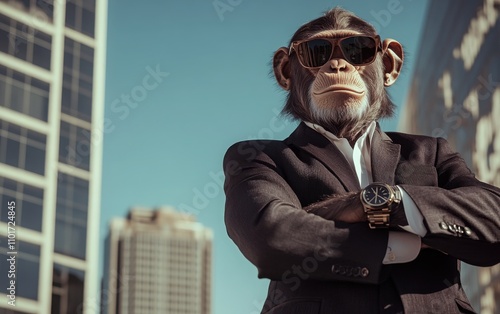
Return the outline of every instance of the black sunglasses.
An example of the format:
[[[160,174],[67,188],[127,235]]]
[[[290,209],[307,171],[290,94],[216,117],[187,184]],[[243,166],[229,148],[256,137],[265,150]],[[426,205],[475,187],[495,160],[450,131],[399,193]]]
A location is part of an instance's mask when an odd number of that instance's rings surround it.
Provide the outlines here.
[[[357,35],[340,38],[323,38],[309,39],[301,41],[292,42],[289,48],[289,56],[294,49],[297,53],[299,61],[304,68],[319,68],[332,59],[334,48],[338,44],[345,60],[349,63],[355,66],[368,65],[374,61],[377,52],[382,50],[379,36],[372,37],[368,36]]]

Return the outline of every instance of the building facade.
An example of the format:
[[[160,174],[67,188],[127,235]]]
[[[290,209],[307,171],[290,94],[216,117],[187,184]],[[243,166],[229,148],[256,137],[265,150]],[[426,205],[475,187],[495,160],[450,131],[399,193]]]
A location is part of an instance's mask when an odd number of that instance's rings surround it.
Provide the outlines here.
[[[102,130],[104,110],[104,95],[107,0],[0,0],[0,261],[0,287],[3,295],[0,299],[0,313],[94,313],[99,310],[99,290],[98,273],[100,197],[102,147]],[[9,258],[14,262],[4,263]]]
[[[170,208],[163,208],[152,211],[147,209],[133,208],[126,219],[116,218],[111,221],[105,251],[105,266],[101,301],[103,313],[118,314],[146,313],[151,314],[211,314],[211,283],[212,231],[194,220],[192,216],[180,213]]]
[[[400,122],[400,130],[405,132],[445,137],[460,154],[479,179],[488,183],[500,186],[500,47],[500,0],[435,0],[429,2],[418,55],[412,58],[416,61],[415,71],[406,106]],[[500,314],[500,265],[488,268],[473,267],[463,263],[462,282],[472,304],[477,311],[483,314]]]

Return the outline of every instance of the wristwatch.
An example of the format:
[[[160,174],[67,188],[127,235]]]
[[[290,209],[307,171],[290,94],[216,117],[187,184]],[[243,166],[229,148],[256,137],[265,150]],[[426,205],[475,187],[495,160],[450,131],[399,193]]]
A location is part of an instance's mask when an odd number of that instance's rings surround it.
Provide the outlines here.
[[[379,228],[389,228],[389,220],[391,211],[397,207],[401,201],[401,193],[397,187],[392,187],[386,183],[376,182],[369,185],[361,191],[360,198],[365,211],[370,228],[374,229]]]

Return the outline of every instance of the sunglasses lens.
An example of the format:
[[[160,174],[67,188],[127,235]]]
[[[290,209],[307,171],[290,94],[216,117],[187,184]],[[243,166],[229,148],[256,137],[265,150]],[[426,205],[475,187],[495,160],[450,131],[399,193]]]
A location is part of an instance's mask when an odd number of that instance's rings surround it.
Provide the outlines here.
[[[339,43],[343,55],[346,61],[353,65],[362,65],[370,63],[374,60],[377,52],[377,43],[374,38],[365,36],[352,36],[340,40]],[[298,45],[297,50],[299,59],[303,66],[310,68],[320,67],[329,61],[332,56],[332,51],[333,49],[332,42],[326,39],[316,39],[304,42]]]
[[[350,37],[341,40],[340,44],[345,60],[354,65],[361,65],[372,62],[377,52],[376,42],[373,38],[369,37],[361,36],[356,36]]]
[[[302,64],[306,67],[319,67],[323,65],[328,62],[331,56],[332,52],[332,45],[329,41],[322,39],[317,39],[309,41],[303,43],[298,46],[298,55]]]

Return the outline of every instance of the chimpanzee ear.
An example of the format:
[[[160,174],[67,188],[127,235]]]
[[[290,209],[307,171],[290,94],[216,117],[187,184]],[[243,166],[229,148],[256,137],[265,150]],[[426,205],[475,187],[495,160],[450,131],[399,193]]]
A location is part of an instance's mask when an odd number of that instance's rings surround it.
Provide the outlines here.
[[[273,66],[274,74],[278,84],[285,90],[289,90],[291,85],[290,74],[290,66],[288,49],[284,47],[280,47],[275,53],[273,59]]]
[[[403,63],[404,56],[403,49],[402,45],[397,41],[392,39],[385,39],[383,42],[383,51],[384,77],[385,81],[384,82],[385,87],[390,86],[395,82],[399,75],[401,71]]]

